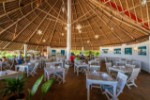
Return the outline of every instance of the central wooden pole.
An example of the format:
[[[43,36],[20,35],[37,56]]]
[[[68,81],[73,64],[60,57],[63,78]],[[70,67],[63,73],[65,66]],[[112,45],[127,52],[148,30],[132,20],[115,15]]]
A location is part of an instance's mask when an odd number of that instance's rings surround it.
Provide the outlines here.
[[[71,48],[71,0],[68,0],[67,5],[67,60],[69,60]]]

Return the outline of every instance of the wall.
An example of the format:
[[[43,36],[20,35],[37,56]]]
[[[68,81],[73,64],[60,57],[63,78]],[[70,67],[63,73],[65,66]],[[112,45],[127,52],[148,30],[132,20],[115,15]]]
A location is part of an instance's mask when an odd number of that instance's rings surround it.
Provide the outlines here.
[[[66,52],[66,48],[49,48],[51,47],[48,48],[49,56],[52,55],[52,50],[56,50],[56,54],[61,53],[61,50],[65,50],[65,56],[67,51]]]
[[[142,70],[146,71],[150,73],[150,53],[149,53],[150,51],[149,46],[150,48],[149,44],[150,46],[150,41],[145,41],[147,42],[144,42],[136,44],[129,45],[123,44],[120,46],[105,47],[101,47],[100,49],[101,55],[101,57],[117,57],[129,59],[133,59],[141,62],[142,66]],[[148,54],[144,55],[138,55],[138,47],[141,46],[146,46],[147,50],[146,48],[146,53]],[[131,47],[132,49],[132,55],[126,55],[124,52],[124,48],[128,48],[126,47]],[[114,54],[113,52],[115,48],[121,48],[121,54]],[[102,49],[109,49],[107,54],[104,54],[102,51]]]

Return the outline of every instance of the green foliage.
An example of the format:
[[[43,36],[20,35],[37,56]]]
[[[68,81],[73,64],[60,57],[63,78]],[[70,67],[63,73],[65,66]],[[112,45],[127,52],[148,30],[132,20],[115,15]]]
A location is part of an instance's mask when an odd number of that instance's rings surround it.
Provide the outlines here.
[[[49,80],[46,82],[42,84],[41,89],[43,95],[45,95],[48,91],[52,85],[54,81],[52,78],[51,80]]]
[[[31,90],[29,88],[28,90],[29,94],[27,99],[30,100],[32,100],[32,98],[35,94],[37,91],[39,87],[42,82],[44,76],[42,75],[41,77],[37,79],[33,86]],[[41,100],[43,97],[48,91],[52,85],[54,81],[55,80],[51,79],[46,82],[42,84],[41,89],[42,95]]]
[[[34,84],[31,90],[31,96],[35,95],[36,91],[37,93],[38,88],[42,81],[44,76],[43,75],[39,78],[38,79]]]
[[[23,76],[21,76],[17,78],[8,78],[3,80],[4,84],[4,89],[2,90],[3,94],[3,96],[10,95],[14,95],[19,96],[20,93],[23,93],[24,88],[25,80]]]
[[[92,54],[93,55],[97,57],[100,56],[100,51],[96,50],[90,51],[88,50],[84,50],[83,54],[84,56],[88,56],[91,51]],[[76,55],[80,55],[80,52],[83,52],[80,50],[73,50],[70,52],[72,52]]]
[[[41,77],[37,79],[33,86],[31,90],[29,88],[28,90],[29,94],[28,99],[31,100],[33,96],[34,96],[38,89],[40,84],[41,84],[42,81],[44,76],[42,75]]]
[[[12,52],[6,51],[0,51],[0,58],[4,57],[4,56],[8,58],[13,58],[14,54]]]

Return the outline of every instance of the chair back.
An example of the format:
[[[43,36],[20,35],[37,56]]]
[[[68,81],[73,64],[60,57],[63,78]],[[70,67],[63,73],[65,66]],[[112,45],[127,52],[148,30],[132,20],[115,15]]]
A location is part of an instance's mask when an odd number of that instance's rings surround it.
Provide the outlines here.
[[[3,63],[1,61],[0,63],[0,69],[2,72],[2,67]]]
[[[132,65],[135,65],[136,68],[141,68],[141,62],[139,61],[132,61]]]
[[[82,60],[75,60],[76,65],[77,64],[80,64],[84,61]]]
[[[106,64],[106,68],[112,67],[112,63],[110,62],[106,62],[108,63],[104,63]]]
[[[46,63],[46,67],[54,66],[54,64],[52,63]]]
[[[122,93],[127,81],[127,77],[128,78],[125,74],[119,72],[116,79],[118,81],[117,88],[117,96],[121,93]]]
[[[37,67],[38,69],[39,63],[38,62],[34,64],[33,72],[34,70],[36,72]]]
[[[100,65],[90,65],[90,71],[91,71],[95,70],[100,71],[100,67],[101,69]]]
[[[128,80],[133,81],[131,80],[135,80],[138,76],[140,71],[140,68],[134,68],[131,74],[131,75]]]
[[[109,68],[110,67],[112,67],[112,63],[111,62],[107,62],[105,63],[106,65],[106,69],[108,73],[110,73]]]
[[[135,68],[135,65],[127,64],[126,63],[126,67]]]
[[[101,62],[93,60],[88,63],[91,65],[98,65],[99,67],[100,63]]]
[[[108,58],[107,57],[104,58],[106,63],[107,61],[108,63]]]

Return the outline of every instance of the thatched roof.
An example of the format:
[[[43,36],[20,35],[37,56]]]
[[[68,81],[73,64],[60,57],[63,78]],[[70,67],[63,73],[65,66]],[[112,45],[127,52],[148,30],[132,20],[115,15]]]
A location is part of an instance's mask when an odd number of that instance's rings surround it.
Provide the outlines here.
[[[86,49],[99,49],[100,46],[109,45],[113,45],[125,43],[138,42],[148,39],[150,32],[150,0],[147,0],[147,4],[141,4],[142,0],[72,0],[72,49],[80,49],[83,47]],[[41,49],[45,46],[58,47],[66,47],[66,30],[65,30],[67,19],[67,0],[0,0],[0,49],[22,49],[24,43],[29,44],[30,49]],[[43,33],[41,35],[37,34],[39,31]],[[80,26],[82,28],[79,30]]]

